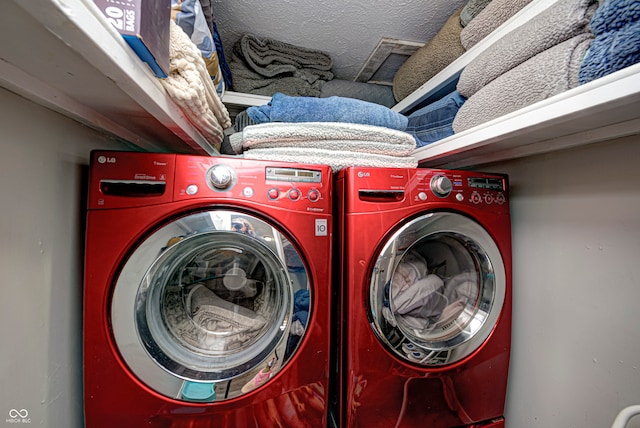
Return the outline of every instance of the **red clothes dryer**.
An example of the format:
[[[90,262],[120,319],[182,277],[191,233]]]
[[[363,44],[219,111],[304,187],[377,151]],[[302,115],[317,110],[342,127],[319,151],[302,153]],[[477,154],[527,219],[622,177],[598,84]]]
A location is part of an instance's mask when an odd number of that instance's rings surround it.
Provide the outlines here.
[[[330,167],[218,157],[202,157],[186,155],[95,151],[91,157],[86,243],[84,311],[84,381],[86,427],[207,427],[326,426],[327,420],[331,287],[332,176]]]
[[[509,365],[511,321],[511,242],[507,176],[472,172],[425,169],[381,169],[353,167],[340,172],[336,185],[337,198],[341,201],[339,231],[343,253],[340,259],[342,290],[339,321],[340,343],[336,405],[340,408],[338,419],[341,427],[502,427]]]

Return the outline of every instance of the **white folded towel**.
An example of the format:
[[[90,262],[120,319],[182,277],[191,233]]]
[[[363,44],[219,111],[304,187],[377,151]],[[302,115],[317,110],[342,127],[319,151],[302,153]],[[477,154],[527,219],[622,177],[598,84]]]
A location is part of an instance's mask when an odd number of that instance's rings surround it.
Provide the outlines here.
[[[170,20],[170,71],[166,79],[159,80],[174,101],[185,114],[187,118],[202,134],[206,140],[219,150],[223,137],[223,130],[231,126],[231,121],[227,109],[221,101],[214,86],[199,49],[176,23]]]
[[[401,168],[413,168],[417,167],[418,163],[417,159],[412,156],[391,156],[379,154],[312,148],[277,147],[279,148],[255,149],[244,152],[244,158],[278,161],[298,162],[308,164],[320,164],[329,165],[334,172],[350,166]]]

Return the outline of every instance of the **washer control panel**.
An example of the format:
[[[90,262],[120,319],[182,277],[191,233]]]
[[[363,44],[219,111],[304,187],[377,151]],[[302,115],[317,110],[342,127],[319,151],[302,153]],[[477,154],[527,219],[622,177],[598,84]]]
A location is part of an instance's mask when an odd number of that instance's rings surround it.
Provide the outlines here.
[[[175,199],[191,199],[208,197],[240,199],[290,209],[314,212],[329,212],[331,199],[330,183],[332,179],[330,168],[325,166],[281,163],[228,157],[211,158],[178,155],[176,161]]]

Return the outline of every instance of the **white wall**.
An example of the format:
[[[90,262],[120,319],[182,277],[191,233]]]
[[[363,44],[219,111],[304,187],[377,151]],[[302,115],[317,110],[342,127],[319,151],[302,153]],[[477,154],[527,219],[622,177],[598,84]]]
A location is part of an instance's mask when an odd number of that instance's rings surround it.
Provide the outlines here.
[[[0,424],[19,426],[6,421],[12,409],[26,409],[32,426],[76,428],[83,426],[82,405],[82,282],[84,205],[87,169],[90,149],[99,148],[124,148],[102,135],[73,121],[4,90],[0,89],[0,241],[0,286],[2,290],[0,301]]]
[[[507,426],[517,428],[601,428],[610,426],[617,412],[627,405],[640,404],[640,166],[640,137],[636,137],[494,165],[483,169],[508,173],[510,177],[513,239],[513,346],[507,409]],[[640,427],[639,417],[632,420],[628,427]]]

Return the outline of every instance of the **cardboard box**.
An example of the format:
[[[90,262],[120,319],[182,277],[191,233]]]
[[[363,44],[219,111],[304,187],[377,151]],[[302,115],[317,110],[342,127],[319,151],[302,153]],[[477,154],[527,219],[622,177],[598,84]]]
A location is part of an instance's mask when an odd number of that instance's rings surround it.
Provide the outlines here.
[[[141,59],[148,64],[157,77],[167,77],[169,70],[169,50],[170,36],[169,32],[170,26],[171,0],[94,0],[94,2],[102,12],[106,18],[120,33],[126,41]]]

